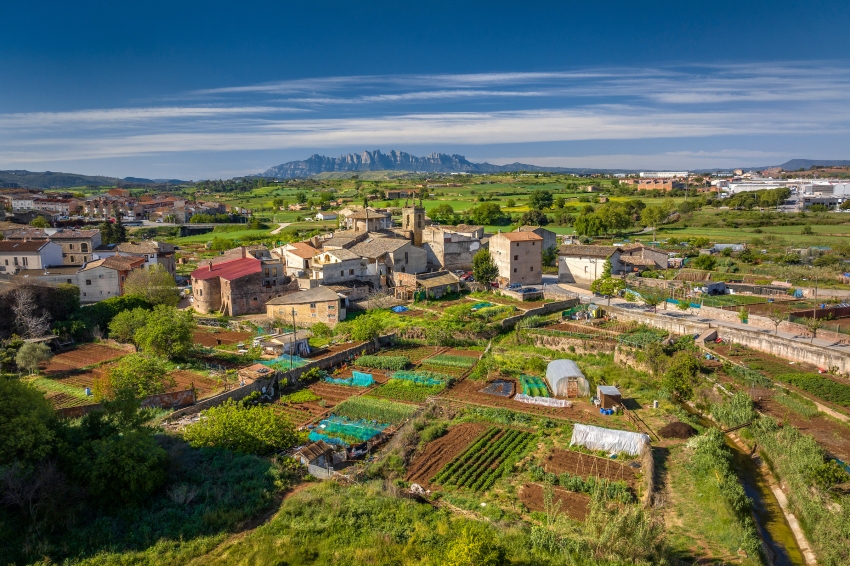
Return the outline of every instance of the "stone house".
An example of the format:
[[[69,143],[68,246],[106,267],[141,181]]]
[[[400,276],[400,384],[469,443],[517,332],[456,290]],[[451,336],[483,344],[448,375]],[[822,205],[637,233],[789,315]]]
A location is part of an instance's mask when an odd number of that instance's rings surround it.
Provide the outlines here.
[[[47,239],[60,245],[62,252],[62,264],[68,266],[81,266],[93,259],[94,249],[101,245],[101,238],[100,231],[96,229],[88,230],[57,229],[53,228],[41,229],[29,228],[7,235],[7,240],[18,240]]]
[[[364,278],[367,276],[367,268],[361,256],[348,249],[326,249],[314,255],[310,262],[310,272],[311,286],[332,284]]]
[[[559,283],[577,283],[590,284],[603,274],[605,261],[610,260],[612,265],[612,275],[616,275],[619,271],[621,249],[617,247],[598,245],[565,245],[560,247],[558,253]]]
[[[377,277],[390,275],[395,272],[406,273],[420,273],[427,270],[427,250],[414,246],[411,241],[405,239],[376,237],[367,240],[352,247],[349,251],[366,260],[366,273],[370,276]]]
[[[292,276],[298,276],[298,272],[309,273],[311,259],[320,251],[305,242],[295,242],[273,250],[274,254],[280,257],[285,267],[286,273]]]
[[[522,226],[517,229],[517,232],[528,232],[537,234],[543,238],[543,251],[548,250],[553,248],[557,249],[557,236],[555,233],[540,226]]]
[[[176,268],[174,256],[175,252],[172,244],[154,241],[144,241],[139,243],[127,242],[119,244],[113,248],[115,255],[130,257],[143,258],[145,267],[150,268],[154,265],[161,265],[166,271],[172,275],[176,274]]]
[[[461,232],[450,226],[432,226],[424,227],[422,234],[422,247],[426,252],[427,265],[436,269],[459,270],[471,270],[473,257],[481,249],[481,242],[477,231]]]
[[[635,272],[641,272],[646,270],[667,269],[668,265],[668,252],[657,248],[646,247],[641,244],[633,244],[625,246],[620,246],[619,263],[616,270],[616,274]],[[612,273],[615,273],[615,269],[612,269]]]
[[[222,261],[216,263],[210,262],[191,273],[194,309],[200,313],[220,312],[230,316],[264,313],[267,300],[293,292],[297,289],[297,284],[293,285],[290,278],[283,273],[282,264],[277,260],[279,267],[269,267],[264,261],[250,256],[243,248],[244,257]]]
[[[322,286],[293,293],[269,300],[266,304],[267,317],[272,320],[281,319],[290,322],[294,319],[296,325],[309,327],[318,322],[333,326],[346,318],[346,299],[334,291]]]
[[[387,229],[392,226],[392,217],[388,212],[365,208],[353,212],[344,218],[345,228],[349,230],[364,231],[372,232]]]
[[[508,232],[496,234],[489,239],[489,250],[499,272],[499,279],[506,284],[537,285],[542,284],[542,264],[543,238],[533,232]]]

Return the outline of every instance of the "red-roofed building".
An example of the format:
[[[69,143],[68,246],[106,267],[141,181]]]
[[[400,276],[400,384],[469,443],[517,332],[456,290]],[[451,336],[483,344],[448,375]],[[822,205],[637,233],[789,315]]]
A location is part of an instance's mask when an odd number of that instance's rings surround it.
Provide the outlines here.
[[[284,274],[282,265],[277,259],[267,264],[247,253],[246,248],[241,248],[241,257],[218,262],[205,263],[191,274],[194,309],[200,313],[220,312],[230,316],[264,313],[267,300],[299,290],[297,284]]]

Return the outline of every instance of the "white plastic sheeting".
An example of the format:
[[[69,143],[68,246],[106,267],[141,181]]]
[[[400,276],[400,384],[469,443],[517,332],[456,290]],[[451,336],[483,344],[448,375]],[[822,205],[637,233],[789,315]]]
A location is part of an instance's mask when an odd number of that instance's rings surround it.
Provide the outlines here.
[[[575,424],[573,430],[570,446],[577,445],[593,450],[600,450],[612,453],[626,453],[633,456],[639,455],[645,447],[649,447],[650,441],[649,436],[645,434],[604,428],[589,425]]]
[[[553,361],[548,364],[546,374],[546,379],[553,393],[557,397],[568,397],[569,381],[575,381],[577,386],[577,395],[580,397],[586,397],[590,395],[590,388],[589,383],[575,362],[571,360],[562,359]]]
[[[562,408],[571,406],[571,403],[565,400],[546,397],[533,396],[529,396],[522,394],[517,394],[514,398],[514,400],[524,403],[545,406]]]

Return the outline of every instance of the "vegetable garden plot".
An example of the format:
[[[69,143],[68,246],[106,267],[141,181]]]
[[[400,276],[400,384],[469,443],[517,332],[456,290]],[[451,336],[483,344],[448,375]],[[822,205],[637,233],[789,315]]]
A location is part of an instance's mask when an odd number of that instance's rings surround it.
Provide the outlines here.
[[[530,376],[524,374],[520,376],[520,383],[522,394],[531,397],[551,397],[545,381],[541,378],[537,376]]]
[[[445,435],[427,444],[423,452],[416,457],[409,468],[406,481],[418,483],[422,485],[428,484],[435,474],[479,437],[481,433],[487,429],[487,425],[480,423],[461,423],[451,427]]]
[[[566,514],[572,519],[581,521],[585,520],[589,510],[590,498],[587,494],[571,492],[558,487],[552,489],[552,499],[554,504],[559,506],[559,511]],[[533,483],[524,483],[519,492],[520,500],[531,511],[546,512],[544,487],[539,484]]]
[[[72,350],[57,355],[52,358],[45,369],[47,375],[64,373],[123,357],[130,352],[121,349],[105,346],[98,344],[86,344]]]
[[[474,491],[485,491],[491,488],[497,479],[506,474],[525,453],[534,437],[532,434],[514,429],[503,429],[491,426],[472,446],[455,458],[440,471],[434,479],[434,483],[449,486],[465,487]]]
[[[511,381],[498,379],[490,383],[479,391],[482,393],[508,398],[514,395],[515,387],[515,383]]]
[[[353,371],[351,377],[347,378],[339,378],[325,377],[324,381],[328,383],[346,386],[367,387],[372,386],[375,382],[372,374],[357,371]]]
[[[441,383],[433,385],[422,384],[412,381],[401,379],[391,379],[391,380],[372,391],[367,394],[370,397],[382,398],[408,402],[419,403],[424,402],[429,397],[439,394],[445,388],[445,384]]]
[[[468,369],[474,366],[477,362],[477,358],[466,356],[462,356],[446,354],[438,354],[427,359],[427,364],[435,366],[444,366]]]
[[[363,367],[374,368],[388,370],[402,370],[410,364],[410,359],[405,356],[384,356],[364,355],[359,357],[355,360],[353,365]]]
[[[634,490],[637,485],[637,474],[633,468],[607,458],[602,458],[571,450],[553,449],[543,462],[543,466],[546,472],[558,475],[565,473],[583,478],[592,477],[614,481],[624,481]]]
[[[295,368],[301,367],[310,362],[298,356],[285,354],[272,360],[263,360],[259,362],[261,364],[276,370],[285,372]]]
[[[368,420],[374,420],[381,423],[398,424],[410,417],[419,409],[415,406],[381,399],[357,396],[359,397],[352,397],[335,407],[334,414],[353,420],[363,419]]]
[[[465,368],[458,367],[431,365],[429,362],[430,358],[425,360],[424,360],[417,370],[418,373],[427,373],[442,374],[442,375],[454,378],[459,378],[465,375],[469,370]]]
[[[451,376],[440,373],[423,370],[403,371],[395,371],[390,377],[393,379],[405,380],[424,385],[444,385],[451,380]]]
[[[401,346],[382,351],[374,355],[380,357],[389,357],[402,356],[408,358],[411,364],[417,364],[423,359],[434,354],[439,349],[433,346]]]
[[[311,440],[317,440],[320,438],[313,438],[315,433],[324,437],[338,438],[347,444],[354,443],[364,442],[381,433],[388,425],[384,424],[378,424],[365,420],[351,420],[334,415],[321,421],[318,427],[311,432]]]
[[[619,336],[617,339],[620,343],[632,346],[642,347],[654,342],[660,342],[668,336],[668,332],[658,329],[642,328]]]

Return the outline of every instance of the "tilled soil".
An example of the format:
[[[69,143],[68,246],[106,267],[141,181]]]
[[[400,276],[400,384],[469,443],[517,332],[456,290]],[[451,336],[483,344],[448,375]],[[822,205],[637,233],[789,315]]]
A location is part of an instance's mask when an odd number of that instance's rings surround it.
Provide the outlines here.
[[[222,331],[218,331],[203,329],[199,329],[194,332],[194,343],[202,345],[206,347],[215,347],[219,345],[228,345],[249,342],[254,335],[244,332]]]
[[[489,427],[485,424],[481,423],[463,423],[454,426],[443,436],[427,445],[425,451],[418,455],[410,467],[406,477],[407,481],[417,483],[424,486],[450,461],[464,450],[483,432]]]
[[[559,474],[566,472],[572,475],[584,477],[597,477],[614,481],[625,481],[633,490],[637,485],[637,473],[633,468],[607,458],[602,458],[569,450],[554,449],[544,460],[544,470],[549,473]]]
[[[589,511],[590,497],[586,494],[572,492],[556,487],[553,490],[553,504],[558,506],[558,510],[575,520],[584,521]],[[545,511],[544,490],[541,485],[534,483],[524,483],[519,492],[520,499],[527,508],[532,511]]]
[[[43,372],[47,375],[55,375],[68,372],[99,363],[119,358],[128,354],[127,351],[98,344],[90,343],[76,348],[70,351],[59,354],[52,358]]]

